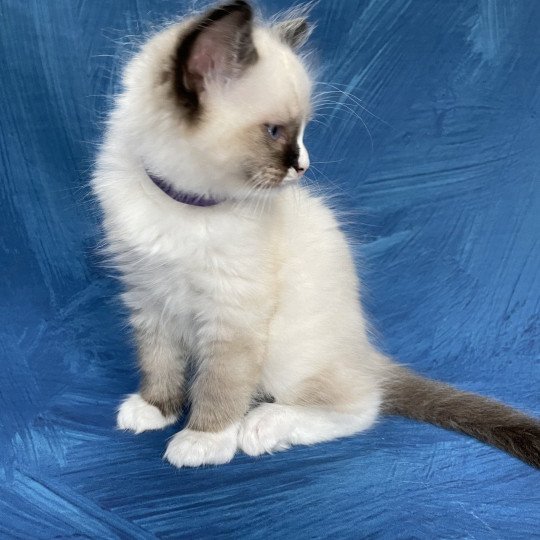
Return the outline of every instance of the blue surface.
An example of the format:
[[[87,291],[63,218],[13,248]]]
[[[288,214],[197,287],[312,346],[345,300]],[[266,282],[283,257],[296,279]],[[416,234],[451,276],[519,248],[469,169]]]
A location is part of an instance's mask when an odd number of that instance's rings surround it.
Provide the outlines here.
[[[136,389],[133,352],[120,307],[114,299],[118,285],[96,263],[97,217],[86,184],[108,96],[118,85],[119,57],[131,49],[123,37],[139,35],[155,22],[177,14],[189,3],[172,0],[0,0],[0,172],[1,176],[0,299],[0,537],[183,538],[225,536],[236,538],[539,538],[540,517],[539,473],[507,455],[459,435],[400,419],[383,420],[366,435],[256,459],[239,456],[226,467],[176,471],[160,459],[172,431],[134,436],[114,431],[114,412],[121,395]],[[331,95],[344,104],[312,127],[307,141],[314,164],[311,177],[336,196],[352,238],[364,244],[357,250],[367,292],[365,302],[384,349],[425,374],[502,399],[536,414],[540,413],[539,273],[540,261],[540,1],[322,0],[312,15],[320,23],[312,39],[320,57],[320,78],[354,94],[370,112],[339,94]],[[264,1],[264,12],[271,13],[288,2]]]

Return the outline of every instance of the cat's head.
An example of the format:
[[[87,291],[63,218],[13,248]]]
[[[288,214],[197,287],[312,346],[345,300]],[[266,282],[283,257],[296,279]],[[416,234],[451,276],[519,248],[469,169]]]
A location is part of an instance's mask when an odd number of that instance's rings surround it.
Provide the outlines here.
[[[238,0],[215,8],[200,16],[167,28],[147,43],[129,65],[125,77],[126,91],[121,99],[117,120],[124,123],[125,134],[135,147],[146,166],[182,188],[203,193],[228,196],[272,188],[298,181],[310,164],[303,140],[304,129],[311,113],[311,80],[298,49],[307,39],[310,29],[304,17],[289,18],[272,24],[255,22],[252,9],[246,1]]]

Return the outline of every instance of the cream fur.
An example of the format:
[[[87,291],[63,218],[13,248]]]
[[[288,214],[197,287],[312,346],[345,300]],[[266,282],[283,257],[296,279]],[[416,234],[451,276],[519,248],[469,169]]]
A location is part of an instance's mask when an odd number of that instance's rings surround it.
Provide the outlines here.
[[[195,353],[208,350],[216,340],[232,340],[238,335],[253,335],[261,346],[251,360],[260,368],[259,387],[275,398],[276,404],[260,406],[218,434],[183,430],[170,442],[165,458],[178,467],[230,461],[238,445],[251,455],[283,449],[293,444],[309,444],[351,434],[369,427],[375,421],[382,397],[379,386],[380,356],[371,348],[359,302],[359,285],[348,244],[330,208],[289,175],[283,188],[261,194],[240,183],[237,166],[243,147],[229,140],[252,124],[299,118],[305,122],[309,114],[311,82],[303,61],[268,28],[256,27],[254,37],[260,60],[241,80],[222,85],[213,84],[206,95],[207,120],[195,131],[180,121],[176,105],[159,82],[184,23],[172,26],[153,37],[126,68],[123,93],[118,97],[98,160],[92,187],[104,210],[104,225],[111,258],[117,264],[126,288],[122,298],[132,314],[131,321],[136,328],[162,328]],[[137,394],[122,405],[117,425],[136,432],[161,427],[174,421],[174,417],[165,418],[153,405],[141,417],[141,398]],[[183,190],[226,197],[228,201],[211,208],[196,208],[175,202],[156,187],[145,174],[145,166]],[[302,143],[300,160],[307,169],[310,159]]]

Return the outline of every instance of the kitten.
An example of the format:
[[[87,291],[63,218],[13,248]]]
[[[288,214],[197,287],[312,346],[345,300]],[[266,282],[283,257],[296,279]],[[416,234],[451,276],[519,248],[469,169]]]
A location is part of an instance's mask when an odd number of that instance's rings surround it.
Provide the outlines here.
[[[175,423],[186,400],[191,404],[187,426],[170,440],[164,457],[177,467],[227,463],[239,449],[252,456],[351,435],[371,427],[380,413],[398,414],[457,430],[498,447],[540,468],[540,422],[506,406],[417,376],[387,359],[370,345],[359,299],[359,285],[349,247],[330,208],[299,183],[310,162],[302,137],[311,113],[311,80],[300,50],[311,30],[304,16],[267,24],[255,22],[250,4],[238,0],[172,25],[154,36],[128,64],[124,77],[124,88],[112,112],[93,178],[93,189],[103,209],[108,252],[119,269],[125,289],[123,297],[136,338],[142,380],[139,393],[127,397],[118,410],[117,427],[139,433]],[[194,375],[187,384],[186,369],[189,360]],[[257,395],[273,398],[255,406]]]

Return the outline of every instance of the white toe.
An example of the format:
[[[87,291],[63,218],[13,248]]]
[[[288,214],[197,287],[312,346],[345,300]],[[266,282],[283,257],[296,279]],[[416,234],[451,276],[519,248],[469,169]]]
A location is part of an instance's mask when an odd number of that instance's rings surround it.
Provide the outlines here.
[[[239,448],[247,454],[251,456],[257,456],[262,454],[285,450],[290,447],[291,443],[290,439],[294,428],[292,421],[288,416],[285,408],[279,405],[269,404],[263,404],[254,409],[245,417],[239,430],[238,441]]]
[[[177,419],[175,415],[164,416],[158,408],[148,403],[138,394],[132,394],[123,401],[118,410],[117,419],[117,426],[119,429],[132,431],[137,434],[141,433],[147,430],[158,430],[174,423]]]
[[[171,464],[177,467],[197,467],[202,465],[217,464],[223,464],[232,460],[237,448],[237,437],[239,425],[240,424],[236,423],[224,430],[219,432],[204,432],[187,429],[182,430],[174,436],[168,445],[164,456]]]

